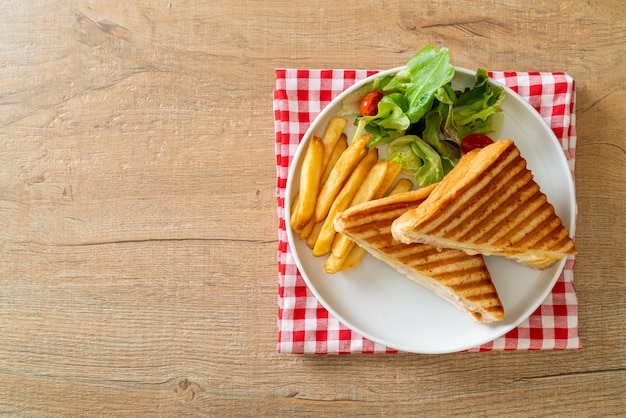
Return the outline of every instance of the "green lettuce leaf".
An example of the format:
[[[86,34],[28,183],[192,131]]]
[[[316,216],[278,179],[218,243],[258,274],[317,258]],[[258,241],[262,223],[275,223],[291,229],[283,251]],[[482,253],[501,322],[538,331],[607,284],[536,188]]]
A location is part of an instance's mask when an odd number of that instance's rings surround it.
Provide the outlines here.
[[[437,51],[434,46],[430,45],[424,48],[407,63],[407,70],[409,74],[411,83],[409,83],[405,93],[409,106],[407,114],[412,123],[416,122],[426,114],[431,108],[435,99],[435,95],[439,88],[451,82],[455,74],[454,68],[450,63],[450,54],[448,48],[442,48]]]
[[[384,96],[378,104],[378,111],[376,116],[367,116],[362,118],[362,123],[364,123],[366,131],[372,134],[372,138],[368,143],[369,147],[388,143],[403,135],[410,125],[410,121],[406,115],[405,110],[407,106],[406,100],[402,94],[398,93],[393,93]]]
[[[389,144],[389,155],[386,161],[393,161],[399,164],[405,173],[413,176],[418,185],[423,187],[437,182],[441,180],[445,174],[442,159],[436,150],[419,137],[415,135],[406,135],[398,138]]]
[[[422,165],[422,161],[412,150],[411,145],[417,136],[407,135],[398,138],[391,143],[390,143],[388,148],[389,154],[387,161],[392,161],[398,163],[401,167],[403,172],[413,176]]]
[[[461,94],[457,100],[454,107],[453,116],[458,138],[462,140],[462,138],[471,133],[481,133],[488,134],[493,132],[492,116],[502,111],[501,103],[505,96],[504,87],[493,87],[488,84],[488,75],[486,69],[478,69],[476,73],[475,84],[473,88]]]
[[[457,134],[457,130],[454,118],[454,107],[457,97],[451,86],[449,85],[442,86],[435,95],[438,103],[436,110],[441,117],[442,122],[441,131],[446,138],[455,142],[460,145],[462,138],[458,138]]]
[[[416,183],[422,187],[439,182],[444,177],[444,173],[441,156],[436,151],[424,141],[418,137],[412,142],[411,147],[413,151],[422,161],[422,166],[416,171],[415,178]]]
[[[430,111],[425,117],[425,128],[422,134],[423,140],[434,149],[435,149],[442,159],[442,164],[445,176],[456,164],[462,155],[459,147],[450,141],[443,139],[441,134],[442,116],[436,111]]]

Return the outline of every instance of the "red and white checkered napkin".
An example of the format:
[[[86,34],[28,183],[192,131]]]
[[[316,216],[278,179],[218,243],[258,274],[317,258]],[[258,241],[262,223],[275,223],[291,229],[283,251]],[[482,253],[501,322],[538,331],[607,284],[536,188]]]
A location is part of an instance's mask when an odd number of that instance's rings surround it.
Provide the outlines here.
[[[370,341],[354,332],[334,318],[315,298],[298,271],[288,245],[284,212],[285,194],[289,165],[304,134],[312,121],[331,100],[347,88],[377,71],[277,69],[276,74],[276,88],[273,101],[276,137],[277,198],[278,202],[279,232],[278,264],[279,272],[278,323],[278,352],[307,354],[393,353],[395,350]],[[581,349],[578,333],[578,304],[573,281],[575,258],[571,256],[551,293],[537,310],[516,328],[494,341],[467,351],[565,349]],[[574,169],[576,139],[575,120],[575,84],[571,77],[561,72],[492,72],[490,76],[510,87],[530,103],[547,121],[561,143],[573,175]]]

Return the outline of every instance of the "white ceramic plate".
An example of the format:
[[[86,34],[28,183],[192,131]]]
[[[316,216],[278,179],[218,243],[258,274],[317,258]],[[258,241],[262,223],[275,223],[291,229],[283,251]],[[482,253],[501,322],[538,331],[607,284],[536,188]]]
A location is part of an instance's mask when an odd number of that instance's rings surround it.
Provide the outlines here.
[[[545,271],[537,271],[500,257],[486,257],[486,263],[505,309],[505,320],[495,324],[479,324],[449,303],[398,273],[392,268],[368,254],[357,268],[333,275],[326,274],[322,267],[326,257],[315,258],[304,242],[299,240],[288,227],[288,240],[297,265],[306,283],[324,307],[345,325],[370,340],[401,351],[420,353],[447,353],[473,348],[498,338],[517,326],[539,306],[550,292],[564,267],[565,258]],[[507,95],[502,104],[504,116],[499,138],[512,138],[527,162],[538,183],[571,233],[574,233],[576,206],[573,182],[565,156],[557,139],[548,125],[528,103],[513,91],[505,87]],[[320,113],[307,131],[291,165],[286,190],[286,208],[290,207],[299,183],[299,172],[306,145],[313,134],[322,135],[328,122],[340,109],[343,98],[370,79],[366,79],[345,91]],[[452,84],[455,89],[473,86],[475,72],[456,67],[456,74]],[[349,139],[355,128],[350,119],[346,131]],[[381,75],[400,71],[401,67],[377,74]],[[289,211],[286,211],[286,221],[289,226]]]

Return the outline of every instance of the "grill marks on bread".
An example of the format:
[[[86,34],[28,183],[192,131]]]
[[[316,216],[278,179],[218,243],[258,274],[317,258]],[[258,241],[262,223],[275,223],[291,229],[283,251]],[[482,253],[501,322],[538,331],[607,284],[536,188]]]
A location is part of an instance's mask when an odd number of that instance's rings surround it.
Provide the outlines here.
[[[511,140],[502,140],[483,149],[471,152],[464,156],[459,163],[433,191],[430,196],[419,208],[409,211],[398,220],[394,232],[397,238],[404,242],[420,241],[440,246],[459,248],[471,253],[480,253],[488,255],[504,255],[535,268],[545,268],[566,255],[575,253],[574,244],[562,222],[534,179],[518,149]]]
[[[376,257],[386,262],[411,279],[426,286],[471,315],[477,322],[491,322],[503,319],[504,310],[482,256],[471,256],[460,250],[437,247],[433,245],[414,243],[405,244],[394,239],[391,232],[391,226],[394,220],[408,210],[416,207],[425,200],[435,186],[428,187],[369,202],[350,208],[339,216],[335,224],[337,230],[352,239]],[[431,283],[423,283],[425,279]]]

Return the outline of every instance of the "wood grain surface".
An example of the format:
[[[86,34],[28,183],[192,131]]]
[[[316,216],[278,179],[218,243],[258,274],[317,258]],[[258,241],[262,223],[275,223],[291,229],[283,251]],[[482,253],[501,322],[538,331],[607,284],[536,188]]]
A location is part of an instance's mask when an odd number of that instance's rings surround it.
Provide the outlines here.
[[[0,27],[0,413],[10,416],[443,416],[613,416],[626,414],[626,170],[626,3],[621,0],[591,1],[325,1],[72,1],[3,1]],[[582,351],[464,353],[438,356],[408,355],[304,356],[277,354],[277,220],[272,95],[275,67],[384,69],[400,65],[427,43],[448,47],[457,66],[498,70],[567,71],[577,82],[577,129],[576,187],[579,212],[576,240],[579,253],[575,270]]]

